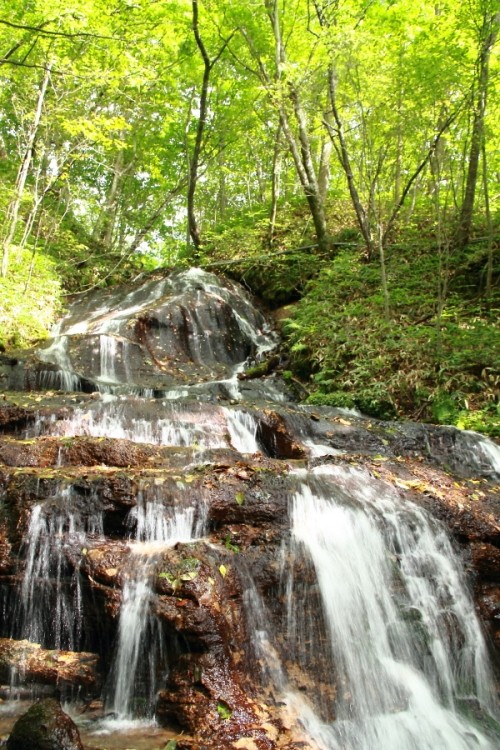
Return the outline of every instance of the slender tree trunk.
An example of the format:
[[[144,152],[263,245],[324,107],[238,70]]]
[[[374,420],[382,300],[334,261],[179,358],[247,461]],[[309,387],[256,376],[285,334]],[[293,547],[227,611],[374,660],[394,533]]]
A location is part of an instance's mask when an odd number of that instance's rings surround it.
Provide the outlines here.
[[[500,27],[500,12],[489,15],[485,12],[481,34],[481,43],[478,61],[477,90],[473,106],[473,117],[470,147],[468,157],[468,166],[464,196],[460,213],[459,224],[457,232],[456,243],[459,248],[464,248],[469,242],[472,226],[474,202],[478,178],[479,163],[484,135],[484,124],[486,108],[489,77],[489,62],[492,49],[496,41]]]
[[[300,182],[308,203],[314,225],[319,249],[326,252],[329,248],[329,240],[324,205],[321,195],[312,153],[311,145],[307,129],[307,122],[298,91],[291,80],[286,86],[286,96],[291,105],[297,129],[297,137],[293,133],[287,108],[284,101],[282,91],[277,94],[280,99],[279,106],[280,124],[289,147],[296,167]],[[265,0],[266,9],[272,26],[275,43],[276,82],[278,88],[281,82],[281,70],[286,61],[286,54],[282,39],[280,26],[278,4],[277,0]]]
[[[34,148],[43,111],[43,107],[46,93],[50,77],[52,64],[50,64],[46,67],[40,88],[33,121],[28,133],[28,138],[26,147],[16,179],[14,195],[8,210],[6,225],[7,227],[6,235],[3,244],[3,252],[1,274],[2,277],[6,277],[8,270],[10,247],[14,238],[18,221],[20,207],[26,183],[33,157]]]
[[[274,143],[272,172],[271,191],[271,208],[269,222],[269,244],[273,243],[274,239],[280,190],[281,168],[282,161],[281,156],[281,140],[282,128],[280,122],[276,131]]]
[[[211,60],[200,34],[199,25],[199,15],[198,0],[192,0],[192,27],[196,43],[203,62],[203,76],[200,94],[199,109],[195,142],[189,165],[187,197],[187,213],[188,237],[192,242],[197,252],[201,246],[201,237],[195,211],[195,194],[198,182],[199,172],[199,166],[208,111],[208,100],[210,76],[213,68],[222,55],[233,35],[234,31],[223,43],[216,56]]]
[[[218,190],[216,199],[215,214],[216,214],[215,221],[219,220],[223,220],[226,214],[228,206],[228,201],[226,175],[226,162],[224,152],[225,144],[222,144],[221,150],[218,154],[216,159],[218,171]]]
[[[492,219],[489,194],[486,149],[483,141],[482,155],[483,169],[483,186],[487,232],[487,236],[488,250],[486,272],[485,295],[489,303],[491,298],[493,278],[494,254],[493,223]]]
[[[372,257],[375,247],[373,239],[371,225],[369,217],[362,204],[352,170],[350,157],[348,148],[343,131],[343,127],[336,101],[336,78],[333,64],[328,67],[328,89],[331,109],[331,113],[333,117],[334,125],[325,119],[325,124],[328,130],[330,136],[336,148],[338,157],[346,178],[351,199],[362,235],[365,242],[369,258]]]
[[[128,171],[132,166],[132,162],[125,166],[125,156],[124,152],[121,148],[116,155],[112,169],[112,179],[106,197],[104,205],[96,222],[92,235],[93,242],[100,246],[106,251],[110,250],[113,244],[113,240],[115,229],[118,210],[118,198],[122,185],[124,177]]]
[[[207,117],[209,84],[212,65],[199,31],[199,23],[198,0],[192,0],[192,26],[197,46],[203,61],[203,76],[200,94],[199,111],[194,148],[190,161],[190,168],[188,177],[187,208],[188,234],[196,250],[200,249],[201,243],[200,234],[195,211],[195,194],[197,186],[199,165],[205,126]]]
[[[331,175],[331,156],[333,149],[331,138],[327,137],[322,141],[320,160],[318,179],[319,194],[323,204],[325,204]],[[326,120],[327,115],[325,115]]]
[[[382,223],[380,223],[378,230],[378,240],[377,242],[378,246],[381,276],[381,284],[384,303],[384,316],[386,321],[390,323],[390,300],[388,286],[386,265],[385,252]]]
[[[296,121],[298,126],[298,132],[300,148],[300,154],[307,182],[303,185],[313,221],[318,242],[318,246],[321,251],[327,251],[329,244],[326,219],[323,201],[320,194],[320,190],[312,156],[310,141],[308,136],[306,118],[297,91],[294,86],[290,86],[290,98],[292,102]]]

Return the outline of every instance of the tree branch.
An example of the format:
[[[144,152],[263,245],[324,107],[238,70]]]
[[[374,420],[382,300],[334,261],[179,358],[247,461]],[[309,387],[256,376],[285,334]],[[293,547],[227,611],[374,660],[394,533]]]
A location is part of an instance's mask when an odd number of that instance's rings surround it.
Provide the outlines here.
[[[32,31],[46,36],[70,38],[92,38],[117,41],[128,41],[118,37],[101,35],[88,32],[70,32],[54,31],[43,28],[57,19],[54,19],[39,26],[33,26],[25,24],[17,24],[0,18],[0,24],[13,28],[25,31]]]
[[[462,108],[462,104],[445,120],[434,137],[428,149],[426,154],[406,183],[399,200],[394,208],[392,213],[387,223],[386,229],[383,235],[382,241],[384,244],[398,214],[402,207],[411,188],[415,181],[426,166],[434,153],[443,134],[458,116]]]

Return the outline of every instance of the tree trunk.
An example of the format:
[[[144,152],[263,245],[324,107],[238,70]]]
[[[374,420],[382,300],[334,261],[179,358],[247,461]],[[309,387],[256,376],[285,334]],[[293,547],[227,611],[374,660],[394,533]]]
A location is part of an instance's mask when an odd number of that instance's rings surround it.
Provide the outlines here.
[[[278,203],[280,195],[281,159],[281,138],[282,128],[280,122],[276,131],[274,143],[271,190],[271,208],[269,222],[269,244],[271,245],[274,240],[276,221],[277,217]]]
[[[321,251],[327,251],[330,245],[324,208],[324,202],[321,197],[319,185],[313,158],[309,136],[307,130],[307,121],[301,103],[298,91],[294,84],[290,81],[286,85],[287,97],[292,106],[295,121],[297,128],[298,141],[292,130],[287,109],[282,99],[279,104],[280,123],[291,152],[303,190],[307,200],[316,232],[318,246]],[[275,44],[276,82],[280,83],[282,66],[286,63],[286,55],[282,40],[277,0],[265,0],[266,9],[272,26]]]
[[[46,67],[40,88],[33,122],[29,130],[26,147],[16,179],[14,196],[8,209],[6,223],[7,229],[5,238],[3,244],[3,252],[1,274],[2,277],[6,277],[8,270],[10,247],[14,238],[19,216],[19,211],[30,167],[32,162],[34,149],[43,110],[43,106],[51,72],[51,63]]]
[[[488,177],[486,149],[483,141],[482,155],[483,167],[483,184],[487,233],[488,253],[487,258],[486,273],[485,294],[486,298],[490,303],[491,299],[493,278],[494,254],[494,234],[490,203],[488,183]]]
[[[327,119],[325,123],[330,136],[336,148],[340,163],[344,171],[346,178],[351,199],[360,229],[367,248],[368,257],[371,258],[375,249],[369,217],[362,204],[357,188],[352,169],[347,143],[344,136],[342,124],[336,102],[336,79],[333,64],[328,67],[328,89],[331,111],[335,125],[333,127]]]
[[[122,186],[124,175],[131,169],[133,161],[125,166],[125,155],[122,148],[117,154],[112,169],[112,179],[106,197],[105,202],[95,225],[92,235],[93,242],[107,251],[112,248],[118,210],[118,197]]]
[[[379,224],[378,239],[378,246],[381,276],[381,282],[384,304],[384,315],[386,322],[390,322],[390,300],[388,286],[386,264],[382,224]]]
[[[199,174],[199,165],[208,111],[208,99],[210,76],[213,68],[222,55],[235,31],[224,41],[215,58],[210,59],[199,30],[199,19],[198,0],[192,0],[192,27],[196,43],[203,62],[203,76],[200,94],[199,111],[194,148],[189,163],[187,199],[187,231],[188,237],[192,242],[197,252],[201,246],[201,239],[195,211],[195,195]]]
[[[483,140],[489,76],[489,61],[492,49],[498,36],[500,25],[500,11],[490,15],[486,13],[483,17],[483,23],[480,35],[480,47],[478,60],[477,89],[473,105],[473,116],[471,140],[468,158],[468,166],[464,196],[462,204],[457,232],[456,241],[458,248],[462,249],[469,243],[472,225],[474,203],[477,184],[479,163]]]
[[[320,160],[318,179],[319,192],[323,205],[326,200],[331,174],[331,157],[333,146],[331,139],[327,137],[322,141]],[[327,115],[325,115],[326,120]]]
[[[203,76],[200,96],[199,111],[194,149],[191,156],[189,173],[188,177],[187,210],[188,234],[196,250],[200,250],[201,242],[200,234],[195,211],[195,193],[197,188],[199,164],[204,132],[206,123],[208,103],[208,92],[210,76],[213,64],[210,60],[199,31],[198,14],[198,0],[192,0],[192,26],[195,39],[203,61]]]

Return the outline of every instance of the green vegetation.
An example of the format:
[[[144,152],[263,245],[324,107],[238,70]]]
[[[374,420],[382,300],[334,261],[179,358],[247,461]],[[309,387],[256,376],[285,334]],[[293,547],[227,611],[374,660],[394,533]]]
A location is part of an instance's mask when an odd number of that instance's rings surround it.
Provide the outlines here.
[[[232,715],[232,711],[228,705],[223,701],[219,699],[217,706],[217,712],[222,720],[226,720],[230,719]]]
[[[304,263],[308,273],[296,284],[296,266],[286,264],[286,256],[244,255],[244,242],[233,244],[233,259],[223,269],[251,286],[256,293],[272,299],[275,284],[277,301],[288,303],[282,325],[290,357],[284,377],[290,381],[300,379],[309,394],[307,403],[358,409],[365,413],[382,419],[409,417],[471,429],[500,437],[500,413],[497,395],[500,381],[500,352],[498,327],[499,295],[495,290],[486,295],[485,276],[488,249],[485,241],[471,244],[461,252],[448,250],[446,259],[439,248],[436,232],[429,219],[429,212],[424,212],[409,225],[399,228],[387,250],[387,287],[389,302],[388,317],[380,283],[380,266],[377,258],[368,259],[359,250],[359,235],[355,229],[345,228],[332,238],[332,251],[327,255],[309,251]],[[288,237],[285,231],[282,237],[283,244],[291,245],[301,218],[290,210],[288,222],[295,223]],[[229,257],[229,248],[225,243],[226,230],[218,246]]]
[[[399,0],[391,2],[304,0],[284,4],[271,0],[173,0],[163,3],[88,0],[0,1],[0,346],[13,349],[46,334],[67,294],[118,282],[154,268],[199,264],[241,280],[273,308],[291,304],[284,327],[290,349],[289,382],[302,381],[310,402],[354,406],[379,417],[408,416],[456,424],[498,434],[498,415],[494,395],[498,385],[497,298],[500,221],[500,97],[496,96],[500,73],[498,0]]]
[[[49,258],[37,255],[33,257],[31,252],[26,249],[12,254],[10,272],[6,278],[0,277],[0,348],[22,347],[37,339],[46,337],[48,331],[61,307],[61,282],[53,263]]]
[[[398,248],[388,264],[389,293],[391,302],[391,318],[387,320],[384,313],[384,302],[377,283],[377,269],[370,264],[353,262],[350,251],[343,251],[321,271],[285,325],[290,347],[292,364],[296,373],[311,382],[310,403],[357,408],[368,414],[382,418],[408,416],[500,434],[498,406],[495,402],[500,362],[498,342],[498,313],[479,296],[467,294],[461,286],[459,268],[456,281],[450,279],[451,290],[440,310],[436,291],[440,276],[437,256],[432,247],[410,245]]]

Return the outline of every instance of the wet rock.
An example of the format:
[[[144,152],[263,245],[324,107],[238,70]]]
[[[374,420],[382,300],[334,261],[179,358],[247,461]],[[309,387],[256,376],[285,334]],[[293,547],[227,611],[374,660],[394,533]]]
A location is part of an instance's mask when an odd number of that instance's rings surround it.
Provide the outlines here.
[[[471,554],[471,561],[474,569],[482,581],[490,581],[500,583],[500,548],[486,543],[474,543],[469,546],[469,550]]]
[[[0,576],[5,575],[11,572],[13,568],[12,549],[12,545],[9,538],[8,522],[5,513],[0,513]]]
[[[17,720],[6,744],[7,750],[84,750],[77,727],[72,720],[62,709],[58,701],[50,697],[37,702],[23,715]]]
[[[96,654],[89,653],[42,649],[39,644],[34,644],[27,641],[18,641],[2,638],[0,642],[0,679],[8,684],[14,672],[23,674],[26,682],[53,686],[59,688],[64,686],[79,687],[89,691],[95,691],[99,686],[99,679],[97,669],[99,658]]]
[[[497,636],[500,636],[500,584],[479,584],[476,588],[476,597],[478,601],[480,612],[483,619],[493,626],[495,631],[499,631]]]
[[[121,385],[123,391],[135,391],[147,395],[159,394],[163,391],[182,386],[224,379],[231,375],[235,366],[255,354],[259,343],[272,342],[265,318],[239,286],[198,269],[185,272],[176,272],[165,275],[161,271],[112,290],[98,290],[74,302],[63,321],[60,333],[64,336],[55,347],[48,346],[3,364],[3,378],[11,389],[53,389],[87,392],[112,390]],[[230,395],[220,387],[220,395]]]
[[[70,683],[94,695],[98,684],[94,651],[99,653],[103,672],[111,671],[130,582],[147,555],[146,594],[140,605],[148,611],[141,665],[135,675],[134,707],[142,700],[161,722],[179,724],[193,734],[177,745],[191,750],[311,748],[315,745],[298,732],[296,721],[279,705],[270,673],[278,660],[295,688],[314,702],[325,721],[335,720],[335,696],[349,700],[344,677],[330,658],[331,648],[314,563],[290,545],[290,507],[305,468],[342,468],[327,490],[347,504],[364,503],[362,491],[351,498],[340,480],[348,466],[364,467],[361,482],[374,483],[402,505],[412,502],[424,507],[447,527],[462,550],[479,612],[496,640],[499,636],[500,495],[494,485],[495,451],[479,437],[449,428],[381,422],[345,410],[291,405],[280,399],[275,376],[240,380],[237,398],[235,382],[210,382],[231,375],[247,356],[254,359],[259,343],[272,344],[263,316],[227,282],[216,287],[211,276],[196,273],[153,276],[121,289],[101,290],[74,304],[62,325],[66,336],[53,347],[2,363],[4,383],[10,370],[15,387],[36,388],[47,386],[80,389],[76,394],[25,392],[0,400],[0,592],[7,617],[2,635],[26,636],[11,605],[30,566],[27,552],[50,562],[37,572],[51,602],[56,589],[81,605],[83,615],[75,630],[86,653],[58,652],[20,641],[16,657],[31,665],[27,680],[57,688]],[[187,543],[184,529],[165,530],[181,509],[203,536]],[[459,647],[464,637],[458,620],[444,611],[440,629]],[[3,680],[16,660],[15,642],[5,638],[0,645],[5,650]],[[288,585],[296,589],[297,612],[288,612],[284,578],[292,572]],[[152,673],[148,638],[160,655]],[[40,525],[30,527],[34,507]],[[272,354],[263,371],[278,363]],[[99,387],[101,394],[82,393]],[[251,325],[241,330],[243,316]],[[167,524],[157,535],[157,522]]]
[[[429,461],[461,477],[485,476],[494,478],[498,473],[500,467],[495,467],[495,461],[489,449],[495,447],[485,438],[478,434],[460,430],[454,427],[417,424],[398,425],[396,434],[391,444],[391,448],[394,454],[415,457],[424,457]]]
[[[29,419],[32,418],[32,413],[30,409],[8,403],[0,401],[0,429],[5,430],[14,430],[20,426],[24,426]]]
[[[290,459],[304,458],[307,453],[301,444],[288,429],[285,421],[282,416],[275,411],[269,410],[264,410],[262,419],[259,421],[258,430],[258,437],[267,455],[275,458]]]
[[[280,466],[271,467],[269,464],[257,465],[244,464],[240,462],[219,472],[206,472],[203,484],[209,495],[209,518],[218,524],[245,523],[255,525],[265,525],[276,522],[280,525],[287,517],[288,491],[289,487]]]
[[[100,584],[106,587],[120,587],[122,580],[122,575],[127,566],[131,554],[130,547],[125,542],[108,540],[104,543],[99,542],[84,548],[79,547],[75,549],[74,565],[79,568],[89,579],[94,587]],[[108,594],[114,595],[111,589]]]

